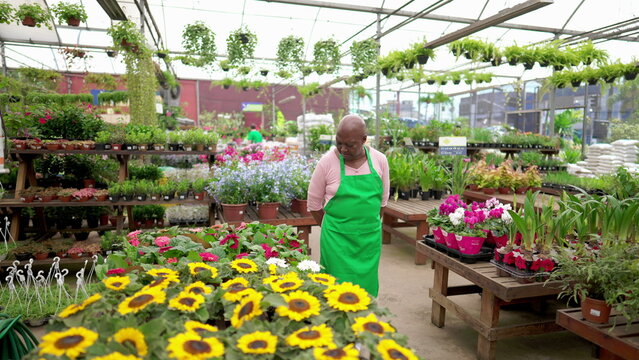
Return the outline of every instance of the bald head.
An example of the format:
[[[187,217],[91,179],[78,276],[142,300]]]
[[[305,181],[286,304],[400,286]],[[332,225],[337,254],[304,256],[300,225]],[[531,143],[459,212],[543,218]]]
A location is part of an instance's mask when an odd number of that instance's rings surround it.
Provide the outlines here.
[[[346,162],[356,160],[366,155],[363,146],[366,141],[366,126],[364,120],[360,117],[356,115],[347,115],[338,124],[336,136],[336,147],[338,151],[343,157]]]

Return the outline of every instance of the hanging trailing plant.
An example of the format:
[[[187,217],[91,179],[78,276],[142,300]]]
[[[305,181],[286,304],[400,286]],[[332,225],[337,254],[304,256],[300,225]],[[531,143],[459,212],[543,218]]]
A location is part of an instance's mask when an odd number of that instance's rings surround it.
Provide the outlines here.
[[[304,40],[300,37],[291,35],[281,39],[278,45],[277,56],[277,62],[276,62],[278,69],[283,70],[297,71],[301,66],[303,59]]]
[[[135,24],[129,21],[123,21],[114,25],[106,31],[112,37],[114,48],[123,50],[124,60],[126,67],[126,74],[128,93],[130,104],[130,108],[131,124],[157,126],[157,117],[155,103],[155,93],[158,88],[155,67],[152,58],[153,53],[147,47],[144,43],[144,37],[138,30]]]
[[[51,18],[48,12],[38,4],[22,3],[18,8],[15,14],[15,18],[18,24],[22,23],[22,25],[30,27],[40,27],[43,23],[47,28],[52,29],[51,25],[48,23]]]
[[[604,50],[598,49],[594,47],[592,41],[588,40],[588,41],[581,43],[580,46],[575,49],[575,51],[579,59],[579,61],[585,65],[589,65],[595,61],[598,65],[603,65],[608,59],[608,53]]]
[[[330,74],[335,73],[339,69],[340,61],[339,46],[334,39],[320,40],[314,46],[314,58],[313,62],[315,70],[320,75],[324,73]]]
[[[86,22],[88,17],[85,9],[82,4],[77,4],[71,3],[61,2],[54,5],[51,9],[56,15],[60,23],[66,23],[70,26],[74,26],[75,27],[79,26],[81,22]]]
[[[435,59],[435,53],[433,49],[427,48],[424,47],[425,40],[422,41],[418,42],[411,45],[409,49],[405,51],[407,57],[411,59],[415,59],[421,66],[427,63],[428,59]]]
[[[21,84],[26,84],[31,85],[37,88],[41,88],[51,90],[56,89],[58,85],[59,81],[61,81],[62,77],[58,72],[50,70],[39,69],[35,68],[27,67],[17,68],[18,78]]]
[[[362,41],[354,41],[351,45],[350,49],[351,53],[353,69],[353,74],[368,76],[377,72],[378,65],[377,61],[378,57],[378,53],[379,43],[373,39],[370,38]]]
[[[195,23],[187,25],[184,29],[182,35],[182,44],[188,55],[179,58],[184,64],[199,67],[203,67],[210,66],[215,61],[216,55],[215,33],[205,24],[201,21],[196,21]]]
[[[1,2],[0,3],[0,23],[8,24],[12,22],[13,18],[13,14],[15,10],[12,5],[3,1]]]
[[[320,93],[321,89],[319,88],[320,84],[316,82],[308,84],[299,86],[297,86],[297,88],[298,92],[305,98],[309,98],[316,95]]]
[[[281,70],[277,72],[276,75],[277,76],[283,79],[287,79],[291,77],[292,75],[291,73],[285,70]]]
[[[238,29],[230,33],[227,39],[227,52],[229,63],[236,66],[244,64],[246,60],[253,57],[254,52],[257,41],[257,36],[246,27],[243,26]]]
[[[97,88],[107,90],[115,90],[118,85],[117,81],[113,75],[109,74],[89,73],[84,78],[85,87],[90,84],[95,84]]]

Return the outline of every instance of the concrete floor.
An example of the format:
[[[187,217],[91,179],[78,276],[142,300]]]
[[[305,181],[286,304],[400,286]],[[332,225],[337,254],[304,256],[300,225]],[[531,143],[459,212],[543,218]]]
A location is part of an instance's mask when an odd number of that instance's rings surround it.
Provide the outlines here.
[[[428,360],[465,360],[476,359],[477,333],[469,326],[451,314],[447,313],[445,328],[438,328],[430,323],[431,301],[428,295],[428,289],[432,286],[434,270],[431,269],[430,262],[426,265],[414,265],[414,248],[404,241],[393,237],[390,245],[383,245],[380,267],[380,290],[378,301],[381,306],[386,307],[396,316],[390,320],[400,333],[408,336],[408,342],[418,355]],[[544,359],[553,360],[591,359],[593,347],[590,343],[567,331],[540,335],[505,339],[498,342],[497,349],[497,359],[522,360]],[[529,306],[520,305],[502,309],[500,316],[500,324],[522,323],[536,319],[538,315],[532,312]],[[480,296],[476,294],[455,296],[455,302],[478,315],[480,308]],[[313,259],[319,262],[319,227],[313,227],[310,238]],[[469,284],[469,282],[450,271],[449,285]],[[553,304],[547,304],[546,318],[554,318]],[[414,227],[403,230],[414,234]]]

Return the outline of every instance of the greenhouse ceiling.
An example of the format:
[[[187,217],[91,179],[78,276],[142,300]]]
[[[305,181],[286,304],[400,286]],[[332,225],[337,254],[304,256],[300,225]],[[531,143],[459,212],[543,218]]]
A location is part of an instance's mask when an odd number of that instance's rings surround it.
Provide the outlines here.
[[[381,55],[394,50],[404,50],[417,41],[434,41],[468,26],[473,22],[491,17],[503,10],[534,0],[431,0],[427,1],[383,0],[318,1],[314,0],[244,0],[229,1],[185,0],[146,0],[152,19],[146,27],[149,43],[159,42],[160,46],[176,53],[182,52],[181,35],[184,26],[197,20],[205,22],[216,34],[217,49],[221,60],[226,52],[225,40],[230,32],[244,25],[257,34],[256,64],[273,68],[278,43],[281,38],[292,34],[305,38],[306,60],[312,60],[314,42],[332,37],[342,44],[341,51],[346,52],[353,40],[361,40],[375,36],[377,29],[377,11],[381,13],[381,33],[388,32],[381,39]],[[514,44],[526,45],[556,38],[574,40],[592,37],[597,47],[608,51],[612,60],[633,61],[633,55],[639,52],[639,1],[625,0],[536,0],[551,3],[475,33],[471,37],[491,42],[503,47]],[[112,44],[105,31],[112,21],[97,1],[66,0],[85,4],[89,20],[79,28],[57,25],[51,30],[29,28],[12,24],[0,24],[0,37],[4,42],[7,67],[29,66],[66,71],[124,73],[124,66],[119,58],[109,58],[103,50]],[[508,83],[518,78],[529,79],[549,76],[552,70],[537,67],[526,71],[521,65],[492,67],[485,64],[473,64],[461,57],[458,61],[443,44],[435,49],[437,58],[423,66],[424,72],[440,72],[455,69],[475,69],[479,72],[491,72],[497,76],[495,83]],[[222,79],[226,74],[220,70],[206,71],[174,62],[173,67],[179,78],[200,79]],[[90,59],[69,64],[60,52],[63,47],[77,47],[89,50]],[[129,19],[140,22],[139,2],[122,0],[117,2]],[[412,82],[382,79],[382,89],[411,89]],[[327,83],[337,76],[312,74],[305,81]],[[350,56],[345,54],[339,75],[350,75]],[[443,86],[444,92],[460,92],[470,86],[463,84]],[[364,87],[374,87],[374,76],[363,81]],[[30,0],[51,6],[60,1]],[[283,81],[269,74],[268,81],[279,82]],[[25,0],[8,0],[16,7]],[[100,0],[111,4],[116,0]],[[342,81],[334,86],[345,86]]]

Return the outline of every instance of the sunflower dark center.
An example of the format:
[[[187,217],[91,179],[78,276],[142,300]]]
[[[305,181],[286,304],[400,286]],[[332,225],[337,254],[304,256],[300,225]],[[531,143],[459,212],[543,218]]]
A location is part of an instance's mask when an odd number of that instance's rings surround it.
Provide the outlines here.
[[[328,279],[327,278],[319,277],[314,278],[318,281],[323,282],[328,282]]]
[[[189,340],[184,343],[183,348],[187,353],[192,354],[200,354],[207,353],[211,351],[211,346],[207,343],[203,341],[195,340]]]
[[[342,303],[348,304],[350,305],[359,303],[360,299],[357,295],[351,292],[345,292],[339,296],[338,301]]]
[[[123,284],[120,282],[113,282],[111,285],[115,287],[119,287]]]
[[[364,329],[371,332],[379,334],[383,334],[384,333],[384,329],[379,323],[375,322],[368,322],[363,325],[363,327]]]
[[[153,287],[158,286],[162,284],[166,281],[167,281],[166,278],[159,278],[149,285],[149,287]]]
[[[313,340],[317,339],[321,337],[321,335],[318,331],[312,330],[308,330],[306,331],[301,332],[297,335],[300,339],[307,340]]]
[[[196,267],[195,266],[194,271],[197,272],[208,270],[208,268],[202,267]]]
[[[133,347],[133,348],[137,348],[137,346],[136,342],[130,339],[125,339],[127,340],[122,341],[122,344],[126,346],[129,345]]]
[[[139,295],[132,299],[130,303],[130,307],[136,308],[144,305],[148,303],[152,300],[153,300],[153,296],[149,294],[141,294],[143,295]]]
[[[310,309],[310,305],[306,300],[302,299],[294,299],[289,302],[289,308],[293,311],[298,312],[302,312],[307,310]]]
[[[168,276],[169,274],[165,272],[159,272],[157,273],[156,274],[156,275],[161,277]]]
[[[190,289],[190,292],[196,294],[201,294],[205,291],[203,289],[198,287],[195,287]]]
[[[178,303],[191,307],[195,304],[195,299],[188,297],[184,297],[186,298],[181,298]]]
[[[72,348],[80,343],[84,340],[84,336],[80,335],[72,335],[68,336],[65,336],[59,339],[55,342],[55,347],[59,349],[65,349]]]
[[[251,349],[262,349],[267,347],[267,342],[263,340],[254,340],[248,344],[248,348]]]
[[[254,307],[253,302],[249,302],[243,306],[240,310],[239,315],[238,313],[238,318],[241,318],[249,314],[253,311]]]
[[[399,351],[395,349],[391,349],[387,352],[391,359],[395,359],[406,360],[408,359],[404,354]]]
[[[334,349],[328,350],[324,352],[324,355],[337,359],[339,359],[345,356],[346,356],[345,350],[337,348],[339,349]]]
[[[237,266],[244,269],[249,269],[253,267],[251,265],[246,263],[241,262],[237,264]]]
[[[234,293],[236,293],[244,290],[247,289],[243,284],[238,283],[231,285],[229,288],[229,292]]]
[[[198,327],[199,328],[194,328],[193,331],[197,332],[199,334],[206,334],[210,332],[209,330],[204,328]]]
[[[280,285],[281,288],[287,288],[295,286],[297,284],[294,282],[292,282],[288,281],[290,282],[285,282],[281,284]]]

